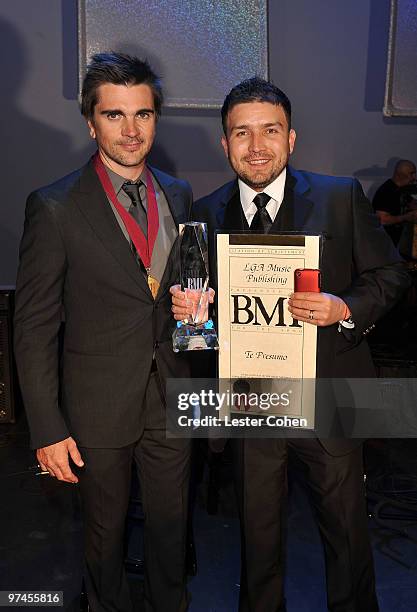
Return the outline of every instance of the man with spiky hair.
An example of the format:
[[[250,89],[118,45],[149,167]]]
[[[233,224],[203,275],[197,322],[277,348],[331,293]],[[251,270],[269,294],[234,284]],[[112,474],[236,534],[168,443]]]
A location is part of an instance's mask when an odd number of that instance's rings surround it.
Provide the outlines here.
[[[192,196],[189,185],[145,164],[153,143],[162,103],[161,83],[147,62],[122,54],[96,54],[88,67],[82,90],[82,109],[91,137],[97,141],[97,152],[83,168],[28,196],[16,291],[15,342],[17,366],[34,448],[41,468],[60,480],[80,484],[85,529],[85,579],[90,608],[95,611],[131,612],[133,608],[123,563],[123,542],[133,463],[138,471],[145,518],[144,544],[145,566],[144,596],[146,612],[184,612],[187,608],[184,563],[190,445],[188,440],[166,439],[165,422],[164,379],[169,376],[188,376],[187,358],[173,353],[171,337],[174,325],[168,289],[175,279],[172,250],[179,224],[188,219]],[[59,365],[58,339],[64,318],[62,361]]]

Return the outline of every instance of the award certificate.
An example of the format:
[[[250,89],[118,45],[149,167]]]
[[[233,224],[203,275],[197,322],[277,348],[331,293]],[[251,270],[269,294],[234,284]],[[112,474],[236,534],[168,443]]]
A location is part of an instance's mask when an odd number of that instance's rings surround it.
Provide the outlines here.
[[[314,429],[317,337],[317,326],[310,324],[305,324],[292,318],[287,306],[288,298],[294,290],[294,270],[302,268],[319,268],[321,236],[290,234],[285,235],[227,234],[217,233],[218,289],[219,375],[221,388],[229,393],[230,401],[220,412],[220,418],[228,418],[231,412],[246,413],[253,415],[288,415],[297,425],[297,419],[301,420],[299,426],[306,429]]]

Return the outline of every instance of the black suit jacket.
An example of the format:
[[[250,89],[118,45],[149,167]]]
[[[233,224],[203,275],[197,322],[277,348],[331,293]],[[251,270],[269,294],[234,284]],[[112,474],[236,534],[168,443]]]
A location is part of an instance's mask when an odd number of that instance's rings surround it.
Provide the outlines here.
[[[344,378],[373,377],[375,373],[369,349],[364,338],[374,326],[376,321],[390,309],[409,285],[410,280],[397,251],[376,217],[357,180],[346,178],[335,178],[288,168],[283,202],[270,231],[294,231],[324,235],[322,258],[322,291],[340,296],[350,308],[355,325],[354,330],[348,334],[338,332],[338,324],[318,329],[317,374],[319,378]],[[206,222],[209,228],[210,278],[212,285],[216,285],[215,230],[237,231],[249,228],[240,203],[238,184],[236,180],[226,184],[211,194],[197,201],[193,206],[192,219]],[[330,419],[328,414],[324,415],[324,427],[330,438],[321,440],[326,449],[333,454],[342,454],[357,446],[357,441],[346,439],[335,439],[340,430],[336,412]],[[327,410],[329,403],[327,398],[324,404]]]
[[[141,409],[154,353],[162,383],[166,377],[188,375],[187,356],[173,353],[171,335],[176,322],[172,318],[169,288],[176,280],[177,273],[172,251],[156,300],[152,298],[145,276],[141,271],[121,230],[90,160],[86,166],[53,184],[31,194],[27,202],[25,226],[20,251],[20,263],[17,280],[15,320],[15,353],[24,402],[30,426],[32,447],[37,448],[56,442],[72,435],[79,445],[93,447],[121,447],[137,439],[142,428]],[[192,197],[190,185],[151,168],[165,194],[176,225],[188,220]],[[62,320],[66,320],[62,351],[61,377],[58,359],[59,330]]]

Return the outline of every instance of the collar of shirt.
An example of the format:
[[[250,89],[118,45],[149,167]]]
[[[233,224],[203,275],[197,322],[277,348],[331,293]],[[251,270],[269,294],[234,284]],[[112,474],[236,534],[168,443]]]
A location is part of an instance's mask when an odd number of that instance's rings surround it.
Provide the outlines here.
[[[267,204],[266,208],[270,216],[272,221],[274,221],[284,198],[284,193],[286,177],[286,168],[284,168],[280,175],[261,192],[268,194],[271,198]],[[239,178],[238,182],[240,194],[240,201],[246,218],[249,225],[249,227],[257,211],[256,205],[253,201],[254,197],[259,193],[250,187]]]
[[[132,182],[127,179],[119,175],[112,170],[106,166],[106,170],[111,181],[112,185],[119,200],[122,205],[128,210],[131,204],[131,200],[123,190],[122,192],[122,187],[125,182]],[[145,167],[138,179],[134,182],[138,183],[141,188],[141,185],[146,185],[146,170]],[[144,202],[143,194],[146,198],[146,188],[142,194],[142,189],[140,189],[140,193],[143,204]]]

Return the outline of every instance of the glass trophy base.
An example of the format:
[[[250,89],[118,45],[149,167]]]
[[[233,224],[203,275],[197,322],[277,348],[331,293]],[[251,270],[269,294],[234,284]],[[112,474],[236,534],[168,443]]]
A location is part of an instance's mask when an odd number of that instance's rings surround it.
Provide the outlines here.
[[[173,348],[174,352],[198,350],[217,350],[219,349],[217,334],[212,321],[208,320],[207,322],[198,325],[187,323],[181,321],[177,322],[177,327],[173,334]]]

